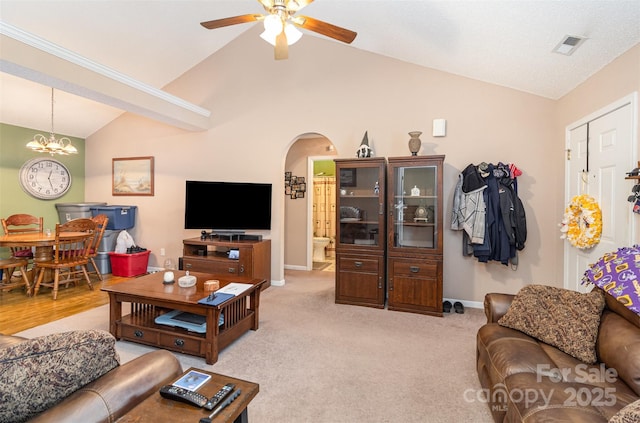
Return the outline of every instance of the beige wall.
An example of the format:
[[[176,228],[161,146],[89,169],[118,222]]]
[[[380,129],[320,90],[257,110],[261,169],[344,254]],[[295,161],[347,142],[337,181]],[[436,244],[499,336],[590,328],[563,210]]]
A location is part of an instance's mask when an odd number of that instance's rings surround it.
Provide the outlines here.
[[[166,87],[170,92],[213,111],[210,131],[190,133],[126,114],[87,139],[86,201],[110,199],[109,204],[134,204],[138,206],[137,225],[133,233],[138,242],[153,251],[150,264],[163,263],[157,252],[163,247],[172,258],[181,255],[183,238],[199,235],[197,231],[183,230],[184,180],[189,179],[270,182],[274,186],[272,230],[265,234],[272,239],[272,277],[275,282],[284,282],[284,214],[283,175],[287,153],[299,134],[322,133],[336,146],[338,157],[353,157],[366,129],[377,156],[408,156],[408,131],[423,130],[421,154],[445,154],[445,226],[449,225],[452,196],[458,173],[471,162],[514,162],[524,173],[519,179],[519,191],[527,213],[529,235],[525,250],[521,252],[519,268],[515,271],[498,263],[482,264],[461,254],[461,233],[445,229],[444,297],[480,302],[488,291],[516,292],[523,285],[536,282],[561,286],[562,248],[557,225],[562,215],[564,129],[558,121],[558,102],[541,97],[381,57],[323,39],[307,35],[291,48],[288,61],[274,61],[272,49],[259,38],[257,31],[249,31]],[[111,157],[155,155],[155,197],[110,197]],[[447,137],[431,138],[431,125],[434,118],[447,118]],[[226,207],[233,199],[212,199],[211,207]]]

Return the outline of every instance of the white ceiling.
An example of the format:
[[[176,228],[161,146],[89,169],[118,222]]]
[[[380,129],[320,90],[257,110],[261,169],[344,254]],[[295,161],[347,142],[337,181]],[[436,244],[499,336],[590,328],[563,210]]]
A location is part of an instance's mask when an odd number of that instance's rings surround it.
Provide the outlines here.
[[[299,13],[358,32],[352,47],[428,67],[520,90],[553,99],[561,97],[640,41],[640,0],[467,0],[317,0]],[[1,0],[0,5],[0,20],[153,87],[160,89],[245,31],[261,23],[252,23],[212,30],[203,29],[198,22],[249,13],[262,13],[263,9],[257,0],[123,0],[61,1]],[[44,130],[50,129],[50,87],[26,80],[30,75],[11,72],[5,66],[0,73],[0,122]],[[67,135],[87,137],[126,110],[56,90],[55,132]],[[589,38],[571,57],[550,52],[565,35],[584,36]],[[295,55],[302,42],[290,48],[290,56]],[[304,30],[304,36],[321,36]]]

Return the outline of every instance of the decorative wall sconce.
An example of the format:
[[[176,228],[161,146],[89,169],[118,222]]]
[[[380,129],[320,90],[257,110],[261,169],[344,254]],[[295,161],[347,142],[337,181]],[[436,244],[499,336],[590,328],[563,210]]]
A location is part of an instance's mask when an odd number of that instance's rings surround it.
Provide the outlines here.
[[[291,172],[285,172],[285,195],[291,196],[291,199],[304,198],[306,190],[306,186],[305,177],[292,176]]]

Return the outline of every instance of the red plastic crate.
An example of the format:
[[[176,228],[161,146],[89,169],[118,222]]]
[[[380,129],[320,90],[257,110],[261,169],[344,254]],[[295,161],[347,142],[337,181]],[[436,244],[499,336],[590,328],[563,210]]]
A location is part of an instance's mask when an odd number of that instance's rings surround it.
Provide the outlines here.
[[[128,254],[109,252],[112,272],[112,275],[116,276],[131,277],[141,275],[146,273],[150,251],[149,250],[138,253]]]

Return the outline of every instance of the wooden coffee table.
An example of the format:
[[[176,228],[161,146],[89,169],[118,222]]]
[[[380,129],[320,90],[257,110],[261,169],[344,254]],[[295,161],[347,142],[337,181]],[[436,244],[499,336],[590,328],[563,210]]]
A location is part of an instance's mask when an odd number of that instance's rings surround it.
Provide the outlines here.
[[[209,416],[212,412],[203,408],[199,408],[183,403],[163,398],[157,391],[116,422],[121,423],[129,423],[184,422],[197,423],[200,418]],[[218,374],[199,369],[190,368],[186,371],[193,370],[209,374],[213,377],[196,391],[210,398],[223,386],[228,383],[235,383],[235,389],[240,389],[241,393],[233,402],[222,410],[212,421],[213,423],[224,422],[248,423],[247,405],[257,394],[259,390],[259,384]]]
[[[102,289],[110,294],[110,332],[116,338],[149,345],[183,353],[204,357],[207,364],[213,364],[218,360],[218,352],[249,330],[257,330],[259,326],[259,302],[261,285],[267,281],[258,279],[246,280],[238,278],[226,279],[210,274],[191,272],[197,279],[196,285],[189,288],[178,287],[178,278],[185,275],[185,271],[174,271],[176,283],[169,285],[163,284],[164,272],[159,272],[128,280]],[[253,287],[217,306],[203,305],[197,302],[210,294],[203,289],[204,280],[217,279],[222,287],[232,282],[251,283]],[[155,317],[173,310],[177,310],[206,316],[206,333],[193,332],[180,328],[156,324]],[[122,317],[122,302],[131,303],[131,314]],[[222,314],[224,323],[218,325]]]

